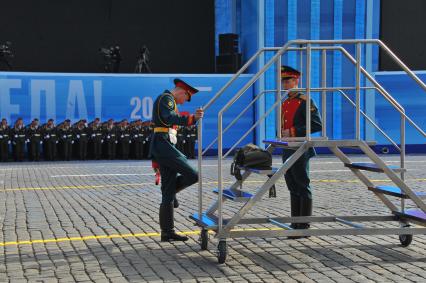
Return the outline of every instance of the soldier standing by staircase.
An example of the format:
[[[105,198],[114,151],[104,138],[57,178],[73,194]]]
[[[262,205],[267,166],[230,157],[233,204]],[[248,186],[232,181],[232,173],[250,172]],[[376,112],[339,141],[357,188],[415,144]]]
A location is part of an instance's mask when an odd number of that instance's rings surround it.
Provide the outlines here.
[[[282,126],[281,133],[282,137],[304,137],[306,134],[306,96],[302,93],[290,90],[294,88],[297,88],[300,76],[300,72],[288,66],[281,66],[281,81],[283,90],[289,90],[288,97],[282,104]],[[314,148],[309,148],[295,163],[293,166],[288,169],[285,175],[285,181],[290,192],[291,202],[291,216],[312,216],[312,193],[310,185],[309,172],[309,159],[316,155]],[[311,133],[321,131],[322,127],[321,119],[318,110],[313,100],[311,100],[311,107],[310,111],[311,119]],[[309,229],[310,223],[294,223],[290,225],[294,229]],[[293,149],[283,149],[283,163],[296,151]],[[293,239],[301,237],[288,237]]]

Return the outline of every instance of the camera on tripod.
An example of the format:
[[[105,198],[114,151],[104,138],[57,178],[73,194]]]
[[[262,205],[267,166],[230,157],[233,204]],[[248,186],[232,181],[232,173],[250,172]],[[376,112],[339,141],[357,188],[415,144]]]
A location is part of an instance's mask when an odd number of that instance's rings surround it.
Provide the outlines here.
[[[149,66],[149,55],[150,53],[146,45],[143,45],[140,49],[138,53],[137,61],[135,69],[135,73],[151,73],[151,70]]]
[[[99,48],[99,54],[103,57],[104,63],[104,72],[111,73],[118,73],[119,71],[120,65],[121,59],[122,61],[120,48],[117,44],[116,46],[112,46],[108,48]]]
[[[0,47],[0,63],[4,63],[2,64],[0,64],[0,70],[1,68],[2,70],[1,65],[6,65],[8,70],[12,70],[12,65],[11,67],[10,59],[14,58],[14,54],[11,47],[12,45],[12,43],[8,41],[4,44],[1,44]]]

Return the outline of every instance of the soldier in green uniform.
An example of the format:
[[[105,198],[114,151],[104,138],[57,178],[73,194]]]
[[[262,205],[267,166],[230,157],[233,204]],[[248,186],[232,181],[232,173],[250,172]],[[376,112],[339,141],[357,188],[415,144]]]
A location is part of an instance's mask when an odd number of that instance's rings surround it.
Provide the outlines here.
[[[116,158],[116,146],[117,142],[116,131],[116,126],[114,125],[114,121],[113,119],[109,119],[106,126],[104,130],[104,138],[103,138],[105,145],[107,158],[111,160]]]
[[[41,129],[39,126],[39,121],[36,117],[27,128],[26,130],[27,142],[28,156],[30,161],[39,161],[40,157],[40,148],[42,143],[43,143],[41,135]]]
[[[2,162],[4,162],[8,161],[9,157],[9,144],[11,143],[10,138],[10,128],[8,125],[7,121],[4,117],[1,122],[0,129],[0,158]]]
[[[86,120],[84,119],[80,120],[74,129],[73,132],[76,143],[76,151],[78,155],[79,160],[86,160],[87,155],[88,135],[88,130],[86,126]]]
[[[137,120],[136,122],[135,120],[134,126],[132,129],[132,134],[131,132],[133,146],[134,158],[137,160],[141,160],[143,157],[144,138],[143,133],[142,122],[141,120]]]
[[[203,117],[203,110],[200,109],[196,111],[195,115],[185,116],[179,116],[177,108],[177,104],[182,104],[191,99],[191,96],[199,91],[183,81],[179,79],[174,79],[175,87],[171,92],[167,90],[156,99],[153,106],[153,120],[154,126],[152,139],[150,147],[150,155],[160,167],[161,179],[162,201],[160,206],[159,217],[161,232],[161,241],[185,241],[189,239],[185,236],[181,236],[175,233],[174,228],[174,202],[175,194],[198,181],[198,174],[196,170],[190,166],[185,156],[174,147],[177,141],[176,130],[176,125],[192,125],[199,119]]]
[[[26,140],[26,136],[25,129],[24,127],[22,118],[18,118],[14,126],[11,130],[12,141],[13,147],[12,145],[14,157],[15,162],[16,161],[22,161],[24,160],[24,156]]]
[[[45,124],[42,130],[43,144],[43,151],[45,160],[52,161],[56,160],[57,148],[58,140],[56,127],[55,127],[53,119],[49,119],[47,123],[48,124]]]
[[[63,160],[69,161],[72,157],[72,146],[74,143],[72,130],[70,126],[70,122],[72,122],[68,119],[67,119],[59,126],[58,127],[58,132],[60,141],[62,156]]]
[[[96,160],[97,160],[101,159],[102,151],[102,142],[103,144],[102,130],[100,126],[100,118],[95,118],[89,125],[89,135],[90,137],[89,142],[89,146],[90,150],[92,153],[92,158]]]
[[[312,192],[310,187],[309,170],[309,159],[316,155],[314,148],[311,148],[301,156],[292,167],[289,168],[285,175],[286,184],[290,192],[291,202],[291,216],[312,216]],[[282,105],[282,127],[281,131],[282,137],[304,137],[306,134],[306,97],[303,93],[290,91],[287,98]],[[281,66],[281,75],[282,89],[287,90],[297,88],[300,76],[300,72],[288,66]],[[311,98],[311,106],[310,110],[311,120],[311,134],[322,130],[322,123],[316,103]],[[290,225],[294,229],[307,229],[310,227],[309,223],[294,223]],[[284,149],[283,156],[283,163],[296,151],[292,149]],[[300,237],[289,237],[294,239]]]
[[[119,151],[121,159],[126,160],[129,158],[129,152],[131,141],[130,135],[131,133],[130,129],[128,125],[128,121],[127,119],[123,119],[120,123],[120,124],[117,130],[118,144]]]

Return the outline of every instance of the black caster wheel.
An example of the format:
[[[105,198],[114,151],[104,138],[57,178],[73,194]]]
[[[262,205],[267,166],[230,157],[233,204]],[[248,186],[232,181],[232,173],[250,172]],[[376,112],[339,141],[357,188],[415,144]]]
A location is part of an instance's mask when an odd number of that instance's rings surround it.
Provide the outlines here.
[[[407,247],[411,244],[413,239],[413,235],[399,235],[399,239],[401,244],[403,247]]]
[[[208,232],[208,230],[202,229],[201,231],[200,238],[200,242],[201,250],[207,250],[208,246],[209,237]]]
[[[221,264],[225,262],[226,261],[227,253],[227,246],[226,241],[222,240],[218,242],[218,263]]]

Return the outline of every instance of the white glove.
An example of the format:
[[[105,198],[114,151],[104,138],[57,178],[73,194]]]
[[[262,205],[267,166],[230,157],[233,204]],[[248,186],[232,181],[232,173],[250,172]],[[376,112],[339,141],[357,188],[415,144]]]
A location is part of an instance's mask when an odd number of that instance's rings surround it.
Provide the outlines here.
[[[63,138],[66,138],[66,135],[63,135]]]
[[[9,139],[8,144],[11,144],[11,141]]]
[[[173,144],[176,144],[177,143],[177,139],[176,135],[170,134],[169,135],[170,142]]]
[[[107,139],[110,139],[110,136],[108,134]]]
[[[143,144],[145,144],[145,141],[143,141]]]
[[[129,144],[133,143],[131,142],[133,141],[129,140]]]
[[[74,141],[71,141],[71,144],[74,144]]]
[[[56,145],[57,144],[60,142],[56,141]]]
[[[124,135],[121,135],[121,138],[124,138]]]
[[[102,139],[101,142],[102,143],[105,141]]]
[[[94,137],[97,135],[93,134],[90,136]]]
[[[184,140],[181,142],[184,144],[187,142]]]
[[[46,135],[46,139],[49,139],[50,137],[50,135]]]
[[[135,138],[139,137],[137,136],[139,135],[134,135]]]
[[[1,136],[0,134],[0,138],[3,138],[2,134]]]
[[[40,144],[43,144],[43,141],[40,141]]]
[[[79,140],[80,137],[81,136],[77,134],[76,136]]]
[[[29,143],[31,141],[28,139],[24,142]]]
[[[18,138],[18,135],[14,134],[16,135],[13,137]]]
[[[119,141],[115,141],[116,145],[118,142]]]

